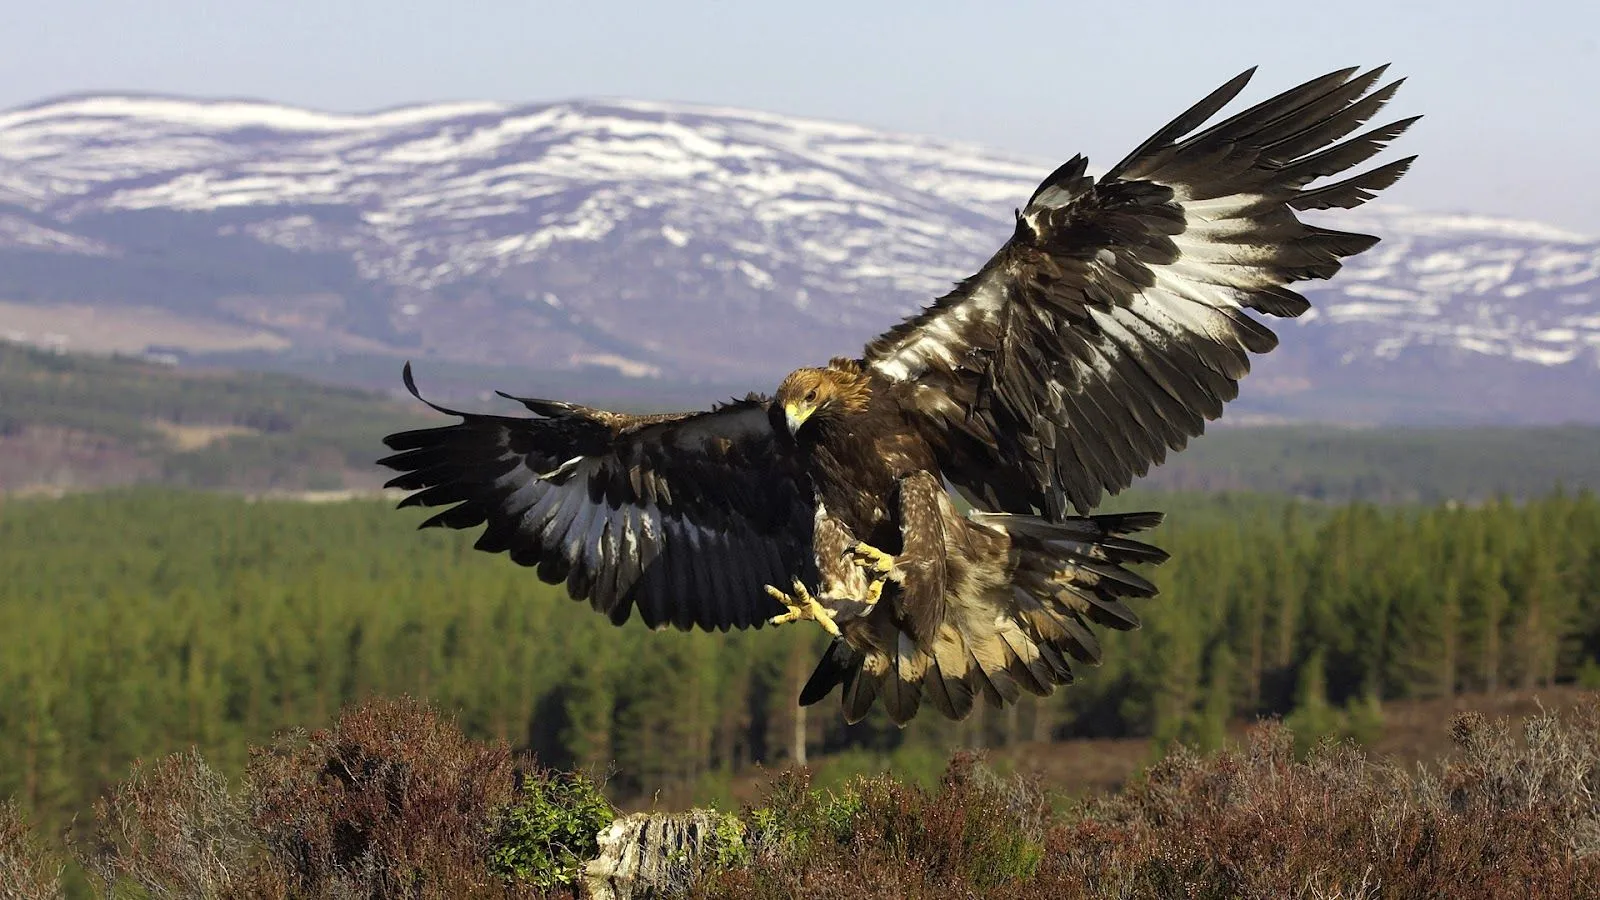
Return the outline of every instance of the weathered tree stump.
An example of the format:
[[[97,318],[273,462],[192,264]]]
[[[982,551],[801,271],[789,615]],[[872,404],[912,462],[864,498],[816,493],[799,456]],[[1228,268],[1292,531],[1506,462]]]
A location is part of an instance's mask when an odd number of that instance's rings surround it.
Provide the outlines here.
[[[717,853],[721,844],[738,840],[741,829],[736,819],[730,822],[727,815],[713,810],[697,809],[685,813],[665,814],[635,814],[618,818],[598,835],[599,856],[586,865],[583,877],[584,896],[593,900],[642,900],[659,897],[686,887],[695,872],[703,866],[707,856]]]

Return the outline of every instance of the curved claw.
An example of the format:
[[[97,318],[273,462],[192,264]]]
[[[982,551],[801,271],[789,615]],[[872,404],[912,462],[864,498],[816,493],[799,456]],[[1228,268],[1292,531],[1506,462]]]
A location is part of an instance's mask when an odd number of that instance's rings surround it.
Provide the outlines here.
[[[770,624],[779,625],[808,619],[817,621],[820,626],[832,636],[838,637],[840,633],[833,612],[813,597],[800,579],[796,578],[793,583],[791,594],[771,585],[764,586],[767,593],[786,607],[788,611],[768,620]]]
[[[848,551],[856,565],[873,573],[879,578],[889,577],[897,572],[897,562],[894,556],[864,542],[858,542]]]

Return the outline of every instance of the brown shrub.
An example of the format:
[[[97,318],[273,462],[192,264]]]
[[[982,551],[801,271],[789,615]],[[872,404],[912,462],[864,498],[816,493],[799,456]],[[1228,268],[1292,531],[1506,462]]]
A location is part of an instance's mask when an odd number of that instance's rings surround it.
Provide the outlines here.
[[[254,752],[248,775],[254,791],[252,822],[263,843],[282,867],[294,896],[390,898],[499,897],[517,893],[488,870],[493,814],[510,800],[515,781],[511,755],[504,743],[474,744],[424,703],[403,698],[374,700],[345,712],[330,730],[282,739],[272,750]]]
[[[1454,721],[1455,759],[1414,773],[1368,759],[1357,747],[1325,743],[1298,761],[1289,729],[1269,722],[1252,730],[1245,744],[1202,757],[1179,747],[1122,794],[1091,797],[1054,814],[1037,782],[996,776],[974,756],[957,754],[937,787],[927,790],[886,776],[855,779],[836,791],[815,790],[804,771],[783,773],[759,807],[746,809],[697,866],[689,894],[701,898],[1104,898],[1600,897],[1600,708],[1597,702],[1565,719],[1542,713],[1518,729],[1468,714]],[[84,864],[107,885],[130,885],[150,897],[399,898],[535,896],[534,882],[556,885],[584,854],[562,856],[611,814],[599,793],[561,789],[569,780],[534,770],[520,790],[505,746],[474,744],[423,704],[404,699],[374,701],[346,712],[329,731],[291,736],[253,756],[245,789],[237,795],[192,752],[141,767],[97,808],[99,826]],[[0,896],[59,897],[55,868],[26,836],[14,807],[0,812]]]
[[[1458,757],[1436,774],[1425,770],[1418,777],[1419,798],[1430,808],[1464,814],[1528,813],[1548,821],[1569,851],[1584,858],[1600,853],[1600,702],[1592,702],[1573,711],[1566,721],[1545,711],[1523,720],[1519,739],[1505,719],[1490,721],[1475,712],[1458,715],[1452,723],[1451,733]]]
[[[59,861],[51,856],[30,829],[15,801],[8,801],[0,805],[0,900],[58,900],[64,896],[61,883],[63,867]]]
[[[1446,767],[1441,779],[1412,778],[1400,769],[1368,760],[1357,747],[1322,744],[1302,763],[1293,758],[1293,737],[1279,724],[1264,724],[1252,730],[1246,748],[1231,748],[1204,759],[1180,750],[1160,762],[1143,782],[1119,796],[1091,801],[1054,831],[1039,879],[1029,888],[1039,896],[1312,897],[1445,896],[1459,898],[1600,896],[1600,866],[1573,853],[1565,828],[1570,818],[1539,792],[1511,791],[1495,779],[1506,772],[1469,757]],[[1548,724],[1543,734],[1594,747],[1597,734]],[[1495,762],[1514,765],[1511,754],[1498,744]],[[1593,797],[1585,801],[1593,818]]]
[[[1356,746],[1324,743],[1299,762],[1290,730],[1273,722],[1253,728],[1245,745],[1201,757],[1179,746],[1123,794],[1090,798],[1052,818],[1035,784],[1000,778],[960,756],[937,791],[920,791],[884,777],[854,781],[836,794],[814,791],[803,774],[788,773],[775,783],[764,806],[744,813],[751,835],[749,865],[715,874],[695,888],[697,897],[985,898],[1157,898],[1600,897],[1600,706],[1593,706],[1565,722],[1546,714],[1527,720],[1520,739],[1504,724],[1464,716],[1454,726],[1459,756],[1445,765],[1413,773],[1368,759]]]
[[[999,887],[1031,877],[1042,856],[1048,812],[1044,793],[1030,780],[997,778],[971,753],[955,755],[937,789],[928,790],[884,776],[854,779],[835,793],[811,789],[808,773],[791,771],[780,775],[762,808],[746,811],[749,865],[713,873],[692,891],[694,896],[772,898],[799,896],[825,898],[988,896]]]
[[[406,698],[374,700],[347,710],[330,730],[286,735],[270,748],[253,750],[243,790],[231,793],[227,781],[193,751],[134,766],[129,778],[96,805],[96,827],[88,846],[74,848],[105,894],[116,896],[129,890],[153,898],[386,898],[535,897],[536,889],[492,871],[493,857],[526,851],[526,847],[494,847],[495,834],[504,827],[517,776],[505,745],[473,743],[425,704]],[[0,817],[0,839],[14,821]],[[0,852],[0,867],[9,864],[9,850]]]
[[[108,895],[119,884],[134,884],[152,898],[219,898],[261,893],[265,886],[253,849],[245,805],[230,793],[226,779],[212,769],[193,750],[146,764],[136,762],[129,777],[95,805],[95,829],[90,847],[76,847],[83,868],[97,878]]]

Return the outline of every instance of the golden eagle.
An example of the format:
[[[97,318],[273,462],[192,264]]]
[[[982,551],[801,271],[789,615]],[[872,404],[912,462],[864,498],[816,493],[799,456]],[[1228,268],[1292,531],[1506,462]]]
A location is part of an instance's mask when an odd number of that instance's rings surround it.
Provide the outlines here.
[[[996,706],[1071,681],[1069,659],[1094,664],[1101,654],[1091,624],[1126,630],[1138,624],[1124,599],[1156,593],[1128,564],[1162,561],[1164,552],[1125,536],[1156,525],[1160,514],[1084,515],[1219,417],[1255,354],[1272,350],[1276,337],[1245,311],[1292,318],[1309,309],[1292,282],[1327,278],[1378,238],[1305,224],[1295,211],[1356,207],[1402,176],[1411,157],[1315,187],[1376,155],[1414,119],[1356,133],[1396,91],[1379,69],[1334,71],[1205,128],[1255,71],[1234,78],[1170,122],[1097,180],[1077,156],[1046,177],[1016,216],[1012,237],[976,275],[867,346],[864,355],[790,373],[772,398],[754,395],[701,413],[633,416],[544,399],[518,399],[535,417],[503,417],[433,407],[461,423],[389,435],[391,487],[414,491],[400,505],[448,506],[423,526],[485,527],[475,547],[504,553],[621,624],[635,608],[647,625],[722,630],[814,618],[835,637],[799,699],[809,705],[842,684],[844,717],[855,723],[881,698],[892,721],[905,724],[925,698],[947,717],[962,719],[980,694]],[[947,485],[975,508],[962,515]],[[407,365],[404,383],[420,398]]]

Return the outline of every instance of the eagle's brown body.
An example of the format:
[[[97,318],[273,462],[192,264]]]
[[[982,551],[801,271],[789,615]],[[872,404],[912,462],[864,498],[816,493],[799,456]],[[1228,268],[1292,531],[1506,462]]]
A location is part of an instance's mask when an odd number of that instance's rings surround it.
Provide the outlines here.
[[[1153,586],[1115,564],[1128,561],[1161,561],[1165,554],[1144,545],[1112,538],[1114,517],[1075,519],[1065,528],[1031,516],[972,518],[961,514],[944,487],[937,451],[906,413],[915,407],[915,387],[873,375],[854,360],[834,359],[827,367],[799,369],[781,383],[771,409],[781,413],[818,500],[813,543],[820,599],[842,639],[824,660],[801,696],[808,703],[843,683],[845,719],[858,722],[880,696],[893,722],[906,722],[926,696],[947,716],[963,719],[980,693],[998,706],[1016,699],[1023,689],[1042,696],[1071,678],[1063,652],[1092,662],[1098,653],[1091,640],[1083,643],[1061,619],[1094,614],[1097,602],[1119,610],[1117,594],[1154,594]],[[1075,554],[1094,551],[1122,577],[1115,585],[1100,586],[1101,576],[1075,567]],[[856,558],[862,545],[887,557],[876,571]],[[1073,605],[1067,598],[1079,594],[1089,599]],[[874,576],[885,583],[874,593]]]
[[[951,718],[965,717],[979,695],[1000,706],[1026,691],[1044,695],[1072,678],[1069,659],[1094,664],[1101,652],[1091,624],[1126,630],[1138,624],[1123,598],[1153,595],[1155,588],[1127,566],[1163,560],[1161,551],[1122,536],[1155,525],[1159,515],[1086,516],[1106,493],[1121,490],[1220,415],[1256,354],[1272,350],[1276,337],[1249,313],[1296,317],[1310,306],[1289,284],[1328,277],[1378,239],[1305,224],[1296,211],[1357,206],[1402,176],[1409,158],[1345,176],[1405,130],[1411,119],[1357,133],[1399,86],[1380,85],[1381,69],[1335,71],[1215,124],[1207,124],[1246,85],[1249,71],[1202,99],[1096,180],[1076,157],[1047,177],[1017,214],[1011,238],[982,269],[923,311],[870,342],[861,356],[792,372],[771,399],[754,395],[700,414],[629,416],[550,400],[522,399],[535,418],[455,412],[460,424],[388,436],[395,486],[414,491],[404,504],[449,507],[423,524],[485,528],[477,547],[504,553],[620,623],[636,609],[647,625],[727,629],[813,617],[837,637],[799,698],[809,704],[841,685],[846,719],[859,720],[880,697],[892,721],[905,723],[925,699]],[[974,507],[963,516],[948,486]]]
[[[896,552],[902,538],[891,520],[889,504],[902,478],[918,472],[938,471],[934,451],[904,418],[906,389],[866,373],[851,360],[834,360],[826,368],[796,370],[780,386],[773,406],[780,409],[811,391],[819,391],[817,411],[793,437],[798,446],[821,502],[837,520],[864,541],[890,552]]]

